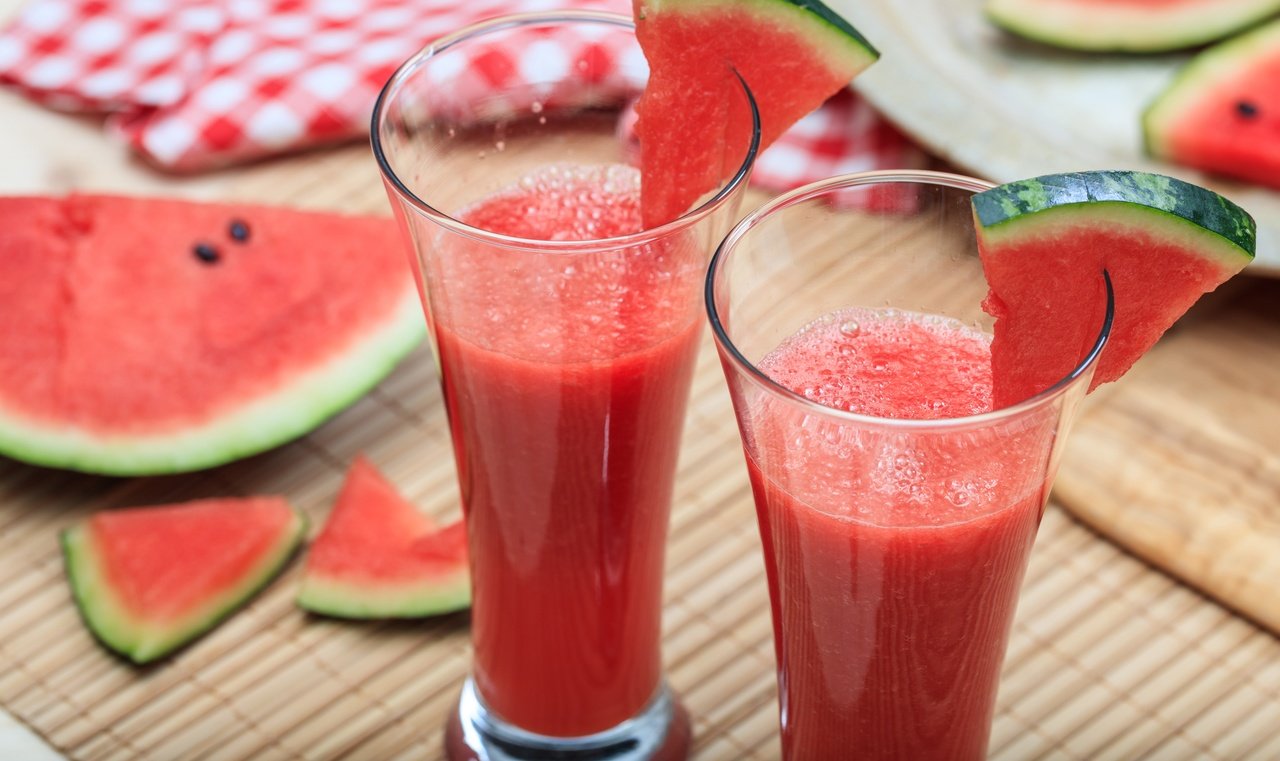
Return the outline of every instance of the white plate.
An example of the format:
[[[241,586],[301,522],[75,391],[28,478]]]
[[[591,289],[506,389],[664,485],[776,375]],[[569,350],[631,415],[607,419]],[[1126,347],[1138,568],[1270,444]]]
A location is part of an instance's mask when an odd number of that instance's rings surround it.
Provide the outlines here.
[[[922,144],[949,161],[998,183],[1049,173],[1087,169],[1139,169],[1173,175],[1216,190],[1241,205],[1256,218],[1259,230],[1257,259],[1246,271],[1280,278],[1280,193],[1244,183],[1234,183],[1144,157],[1141,146],[1140,113],[1190,55],[1185,53],[1150,56],[1073,53],[1019,40],[992,26],[981,14],[982,0],[828,0],[882,51],[882,59],[857,79],[856,88]]]

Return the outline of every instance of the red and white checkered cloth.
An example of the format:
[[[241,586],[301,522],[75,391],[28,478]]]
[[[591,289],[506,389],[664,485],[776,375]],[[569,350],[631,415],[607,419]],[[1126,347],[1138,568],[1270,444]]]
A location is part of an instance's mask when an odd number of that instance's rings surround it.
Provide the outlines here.
[[[154,164],[173,171],[196,171],[364,135],[378,91],[398,65],[432,39],[475,21],[508,13],[572,7],[630,13],[629,0],[30,0],[0,38],[0,81],[53,109],[107,114],[107,126]],[[754,180],[779,190],[843,171],[919,166],[924,154],[853,93],[837,97],[798,124],[758,159]],[[493,50],[475,63],[478,82],[521,75],[519,50]]]

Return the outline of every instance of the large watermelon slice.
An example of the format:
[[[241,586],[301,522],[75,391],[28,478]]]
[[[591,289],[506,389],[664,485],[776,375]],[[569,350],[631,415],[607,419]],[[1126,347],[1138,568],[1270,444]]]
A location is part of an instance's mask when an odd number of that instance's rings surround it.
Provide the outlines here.
[[[1159,52],[1196,46],[1222,38],[1246,28],[1280,11],[1280,0],[986,0],[985,9],[987,17],[998,26],[1018,35],[1063,48],[1099,51]]]
[[[306,521],[281,498],[262,497],[239,499],[213,499],[188,503],[102,512],[62,532],[62,541],[67,571],[74,597],[89,628],[104,645],[139,664],[160,658],[209,630],[266,585],[288,561],[305,533]]]
[[[1280,188],[1280,20],[1203,51],[1186,66],[1143,114],[1143,125],[1147,152],[1180,164]]]
[[[344,216],[238,204],[210,204],[103,196],[0,198],[0,453],[38,464],[109,474],[145,474],[198,469],[255,453],[301,435],[354,400],[384,376],[425,334],[424,321],[396,228],[388,218]]]
[[[746,155],[751,136],[751,119],[734,70],[746,81],[759,111],[760,133],[759,150],[763,150],[786,129],[848,83],[879,56],[876,50],[847,22],[817,0],[633,0],[637,37],[650,66],[650,78],[637,107],[636,133],[640,143],[643,221],[647,227],[669,221],[687,210],[695,200],[733,174]]]
[[[429,518],[404,499],[369,462],[359,457],[352,465],[335,506],[308,554],[298,604],[309,611],[345,618],[406,618],[428,616],[462,609],[470,606],[470,586],[465,528],[461,520],[437,530]]]
[[[1256,242],[1255,222],[1243,209],[1213,192],[1173,178],[1131,171],[1104,171],[1050,175],[1000,186],[974,196],[973,205],[980,253],[990,289],[984,308],[996,318],[992,348],[994,404],[999,407],[1026,399],[1066,377],[1094,346],[1105,314],[1104,270],[1109,274],[1114,292],[1114,316],[1110,336],[1096,367],[1092,388],[1121,376],[1204,293],[1212,290],[1252,260]]]

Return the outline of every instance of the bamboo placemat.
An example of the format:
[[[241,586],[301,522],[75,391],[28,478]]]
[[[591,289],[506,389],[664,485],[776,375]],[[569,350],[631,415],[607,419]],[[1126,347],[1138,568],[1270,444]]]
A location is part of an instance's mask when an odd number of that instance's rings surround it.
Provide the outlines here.
[[[283,493],[318,522],[328,510],[347,464],[363,451],[421,508],[441,518],[456,514],[456,492],[445,422],[429,355],[421,349],[373,393],[314,433],[284,448],[202,474],[122,481],[80,476],[0,462],[0,704],[68,756],[79,759],[438,759],[440,728],[466,670],[469,657],[465,614],[421,623],[343,623],[305,616],[294,607],[297,565],[223,626],[167,662],[139,671],[103,653],[81,626],[62,575],[56,530],[94,510],[220,494]],[[993,758],[1269,758],[1280,758],[1280,641],[1113,547],[1051,505],[1028,573],[1004,674],[991,748]],[[681,459],[668,555],[664,648],[669,677],[693,715],[697,759],[777,758],[774,669],[766,586],[745,470],[720,370],[707,340],[700,356]],[[385,203],[366,151],[354,148],[266,166],[219,180],[221,190],[241,198],[352,210],[382,209]]]

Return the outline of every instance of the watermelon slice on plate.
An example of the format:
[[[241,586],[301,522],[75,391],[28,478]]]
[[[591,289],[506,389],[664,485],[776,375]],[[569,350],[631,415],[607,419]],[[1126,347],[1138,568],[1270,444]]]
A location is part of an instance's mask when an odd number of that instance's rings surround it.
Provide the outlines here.
[[[650,67],[650,78],[636,108],[638,117],[635,130],[640,143],[643,221],[647,227],[666,222],[685,212],[698,198],[735,172],[747,154],[752,124],[735,70],[748,85],[759,112],[761,152],[791,125],[814,109],[877,59],[879,53],[847,22],[817,0],[634,0],[636,35]]]
[[[461,520],[438,530],[429,518],[404,499],[371,463],[360,457],[352,465],[332,512],[308,553],[298,604],[304,609],[331,616],[356,619],[424,617],[463,609],[470,606],[470,586],[465,528]]]
[[[1212,290],[1252,261],[1256,243],[1255,221],[1244,210],[1218,194],[1174,178],[1132,171],[1100,171],[1050,175],[1003,185],[974,196],[972,201],[981,259],[990,289],[984,307],[995,319],[992,349],[994,404],[998,408],[1029,398],[1067,376],[1093,347],[1105,316],[1106,294],[1103,271],[1109,274],[1114,294],[1114,315],[1110,336],[1097,365],[1090,390],[1123,375],[1202,294]]]
[[[993,23],[1017,35],[1062,48],[1092,51],[1158,52],[1192,47],[1223,38],[1255,24],[1280,11],[1280,0],[986,0],[985,13]]]
[[[389,372],[425,336],[425,323],[395,225],[387,218],[344,216],[271,207],[102,196],[0,198],[0,372],[0,454],[42,465],[115,475],[136,475],[195,470],[256,453],[302,435],[359,397]]]
[[[1143,113],[1145,147],[1151,155],[1191,167],[1280,188],[1280,21],[1276,21],[1201,52],[1177,74],[1174,80]]]
[[[62,539],[66,569],[75,599],[87,626],[105,646],[140,665],[161,658],[213,628],[274,578],[292,556],[305,532],[306,520],[281,498],[261,497],[237,499],[215,499],[152,507],[101,512],[63,532]]]

